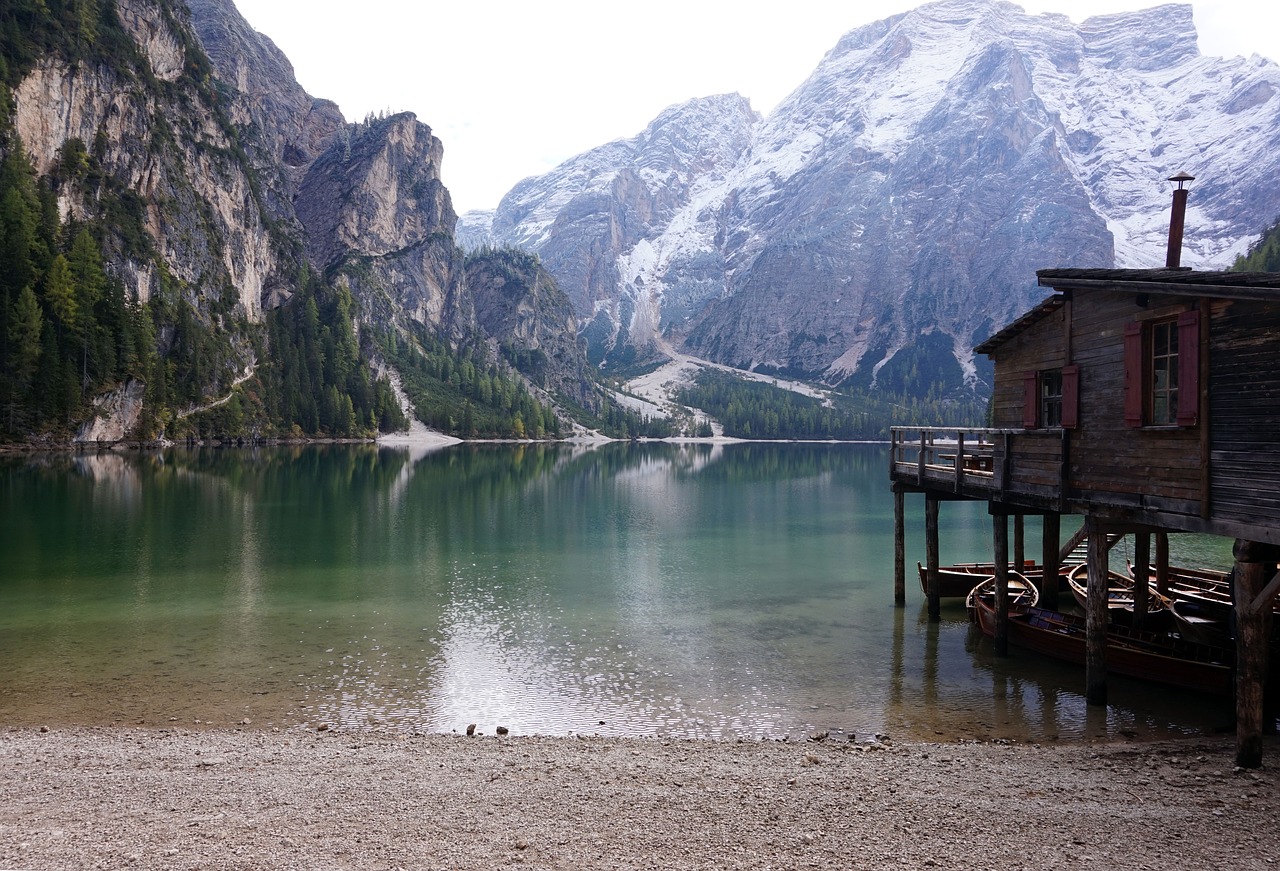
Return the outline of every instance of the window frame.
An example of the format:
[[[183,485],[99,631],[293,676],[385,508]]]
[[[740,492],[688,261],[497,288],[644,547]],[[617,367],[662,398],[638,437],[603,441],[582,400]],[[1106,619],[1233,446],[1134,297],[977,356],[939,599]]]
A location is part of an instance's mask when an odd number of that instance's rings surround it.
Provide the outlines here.
[[[1131,322],[1125,325],[1124,340],[1125,423],[1129,428],[1172,429],[1195,427],[1199,420],[1200,390],[1200,312],[1193,309]],[[1162,385],[1157,377],[1157,363],[1163,359],[1166,378]],[[1157,343],[1158,331],[1167,330],[1169,339],[1162,349]],[[1155,412],[1161,407],[1160,396],[1164,399],[1164,414],[1158,419]],[[1176,343],[1176,351],[1171,352],[1168,347]]]
[[[1078,424],[1079,367],[1075,365],[1058,366],[1027,372],[1024,376],[1024,398],[1023,421],[1024,429],[1075,429]],[[1057,421],[1050,423],[1049,404],[1057,407]],[[1060,390],[1057,394],[1045,394],[1046,389],[1055,386]]]

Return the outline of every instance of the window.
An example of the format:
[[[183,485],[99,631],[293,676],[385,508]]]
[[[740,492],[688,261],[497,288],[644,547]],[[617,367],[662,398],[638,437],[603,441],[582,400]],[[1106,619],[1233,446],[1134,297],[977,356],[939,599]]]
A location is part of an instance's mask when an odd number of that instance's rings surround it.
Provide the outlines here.
[[[1131,427],[1154,426],[1193,426],[1197,423],[1199,406],[1199,311],[1186,311],[1176,317],[1127,324],[1124,338],[1125,384],[1125,421]]]
[[[1023,423],[1025,428],[1075,428],[1077,423],[1079,368],[1073,365],[1060,368],[1041,370],[1024,375],[1024,414]]]
[[[1062,369],[1057,369],[1041,371],[1039,381],[1039,424],[1043,427],[1060,427],[1062,416]]]
[[[1176,425],[1178,404],[1178,331],[1176,321],[1163,321],[1151,324],[1150,358],[1151,386],[1150,396],[1151,410],[1149,421],[1153,425]]]

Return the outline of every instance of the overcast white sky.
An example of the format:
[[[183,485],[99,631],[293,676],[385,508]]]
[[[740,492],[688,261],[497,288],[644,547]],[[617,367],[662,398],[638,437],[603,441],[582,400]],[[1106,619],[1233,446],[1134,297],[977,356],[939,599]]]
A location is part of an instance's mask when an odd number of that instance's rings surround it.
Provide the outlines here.
[[[251,25],[271,38],[293,62],[299,82],[314,96],[335,100],[349,121],[383,110],[412,111],[444,142],[442,176],[458,211],[492,207],[520,179],[547,171],[566,158],[606,142],[636,135],[665,107],[697,97],[737,91],[764,115],[802,82],[843,34],[862,25],[923,4],[914,0],[792,0],[769,4],[739,0],[655,0],[625,5],[597,0],[362,0],[356,4],[344,0],[234,0]],[[1206,0],[1192,3],[1202,54],[1217,56],[1258,54],[1280,60],[1280,4],[1272,0]],[[1031,13],[1062,12],[1073,20],[1160,5],[1140,0],[1031,0],[1018,4]]]

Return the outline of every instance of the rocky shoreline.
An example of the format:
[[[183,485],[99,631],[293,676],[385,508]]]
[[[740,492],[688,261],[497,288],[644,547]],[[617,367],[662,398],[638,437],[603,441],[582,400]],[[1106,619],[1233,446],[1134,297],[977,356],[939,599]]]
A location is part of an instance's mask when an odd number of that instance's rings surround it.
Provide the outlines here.
[[[796,742],[406,735],[369,732],[88,728],[46,731],[10,728],[0,741],[0,868],[242,868],[479,869],[506,868],[1014,868],[1233,869],[1272,868],[1280,857],[1275,769],[1236,770],[1231,739],[1202,737],[1173,742],[1093,744],[855,744],[840,740]],[[1275,760],[1280,745],[1271,740],[1266,757]]]

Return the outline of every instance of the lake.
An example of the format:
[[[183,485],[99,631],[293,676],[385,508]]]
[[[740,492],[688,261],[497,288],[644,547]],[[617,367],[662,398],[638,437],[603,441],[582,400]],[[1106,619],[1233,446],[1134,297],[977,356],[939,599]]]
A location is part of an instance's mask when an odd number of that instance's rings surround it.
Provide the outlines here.
[[[1085,706],[1081,671],[1025,652],[997,659],[957,603],[945,607],[941,624],[928,622],[913,567],[924,554],[923,501],[908,497],[908,605],[894,608],[892,503],[884,444],[461,444],[427,453],[368,444],[0,457],[0,724],[17,725],[123,724],[376,729],[443,732],[506,727],[516,733],[772,739],[823,730],[865,738],[1061,740],[1204,733],[1231,723],[1231,705],[1115,677],[1105,710]],[[947,503],[941,510],[943,563],[989,559],[991,527],[984,504]],[[1175,537],[1172,544],[1206,566],[1230,559],[1229,541]],[[1027,553],[1039,555],[1038,525],[1028,520]]]

